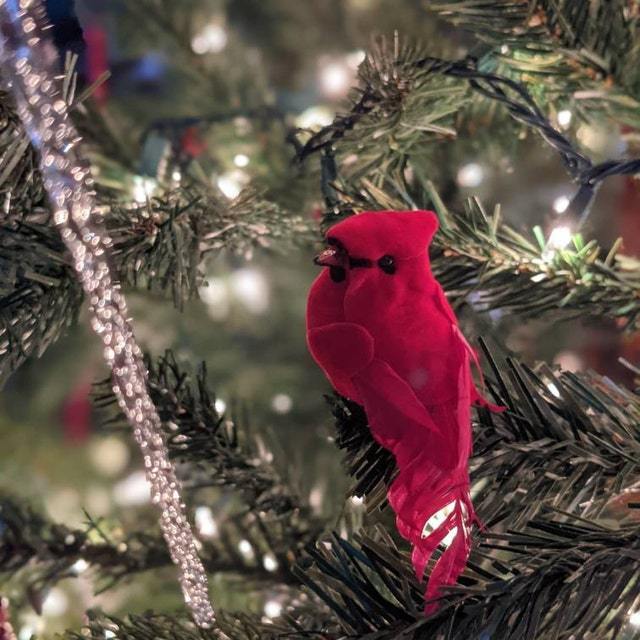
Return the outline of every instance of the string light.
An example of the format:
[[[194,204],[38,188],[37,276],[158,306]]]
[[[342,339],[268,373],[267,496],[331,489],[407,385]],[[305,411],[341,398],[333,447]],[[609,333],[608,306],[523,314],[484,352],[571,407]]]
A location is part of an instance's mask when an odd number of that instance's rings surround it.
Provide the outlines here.
[[[68,598],[62,590],[58,588],[53,588],[48,593],[42,604],[42,612],[44,616],[52,617],[56,617],[60,616],[66,612],[68,608]]]
[[[364,498],[360,496],[355,495],[351,496],[350,501],[353,505],[357,506],[361,506],[364,502]]]
[[[234,163],[237,167],[242,168],[247,167],[250,161],[249,157],[245,154],[236,154],[234,157]]]
[[[557,121],[559,126],[563,128],[568,128],[571,122],[572,118],[572,113],[569,109],[565,109],[558,112],[557,117]]]
[[[264,609],[264,613],[268,618],[272,619],[280,616],[282,612],[282,604],[275,600],[270,600],[265,603]]]
[[[556,213],[561,214],[565,212],[569,206],[571,200],[565,195],[561,195],[554,200],[553,204],[553,208]]]
[[[238,544],[238,549],[245,558],[249,560],[254,558],[255,556],[254,550],[250,542],[246,539],[242,539]]]
[[[233,172],[228,172],[221,175],[217,178],[217,185],[220,190],[228,199],[233,200],[238,197],[242,189],[242,179],[239,172],[235,171]]]
[[[214,407],[217,413],[220,415],[224,414],[225,411],[227,406],[225,401],[220,398],[216,398],[215,402],[214,403]]]
[[[270,572],[276,571],[278,567],[278,563],[275,557],[271,554],[266,554],[263,558],[263,565],[265,569]]]
[[[113,496],[116,503],[123,506],[137,506],[145,504],[149,502],[151,498],[150,488],[145,475],[144,471],[136,471],[123,480],[115,484],[113,491]]]
[[[314,106],[307,109],[297,116],[296,121],[297,128],[305,129],[309,129],[326,126],[333,121],[333,113],[327,107],[321,106]]]
[[[460,186],[470,188],[478,187],[484,181],[484,170],[480,164],[472,162],[464,165],[460,168],[457,174],[457,181]]]
[[[207,25],[198,33],[193,37],[191,45],[194,52],[199,55],[203,55],[209,53],[219,53],[226,47],[228,40],[228,35],[222,24],[216,23],[211,23]]]
[[[89,566],[88,562],[82,558],[79,558],[71,567],[74,573],[78,575],[86,571]]]
[[[147,202],[153,195],[157,187],[157,181],[152,178],[140,176],[134,176],[133,179],[132,195],[135,201],[142,204]]]
[[[571,241],[572,237],[572,231],[570,227],[565,225],[554,227],[549,237],[547,245],[549,249],[554,250],[563,249],[567,247]]]
[[[275,395],[272,399],[271,405],[274,412],[281,414],[286,414],[290,412],[293,406],[293,402],[290,396],[284,393],[280,393]]]
[[[218,536],[218,526],[214,518],[212,510],[206,506],[198,506],[195,511],[195,522],[197,530],[201,537],[206,538],[212,538]]]
[[[330,98],[336,98],[344,96],[347,92],[351,84],[352,76],[347,66],[341,62],[335,61],[324,64],[320,69],[319,80],[321,89],[324,95]]]
[[[263,314],[269,308],[270,297],[269,286],[265,276],[260,270],[253,268],[246,267],[237,270],[230,276],[230,286],[232,291],[235,296],[245,307],[250,312],[257,315]]]

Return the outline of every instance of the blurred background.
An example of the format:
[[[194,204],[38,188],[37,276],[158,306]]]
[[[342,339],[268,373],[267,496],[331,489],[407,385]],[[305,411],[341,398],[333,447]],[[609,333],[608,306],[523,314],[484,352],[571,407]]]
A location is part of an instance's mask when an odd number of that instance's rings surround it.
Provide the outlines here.
[[[88,85],[110,72],[94,94],[96,105],[118,133],[126,160],[137,168],[137,175],[127,186],[131,198],[143,202],[155,192],[158,168],[170,147],[177,160],[170,168],[171,178],[179,183],[183,171],[197,171],[212,183],[222,198],[233,200],[249,180],[284,207],[315,223],[322,209],[316,169],[301,170],[291,163],[292,149],[285,140],[287,126],[314,127],[329,123],[355,81],[358,66],[375,36],[393,37],[394,31],[442,57],[461,57],[470,47],[469,37],[430,14],[419,0],[176,0],[170,15],[148,15],[135,0],[47,0],[58,48],[76,53],[82,82]],[[146,350],[157,355],[171,348],[179,360],[192,363],[206,361],[220,412],[232,405],[246,407],[253,429],[266,441],[315,509],[336,518],[348,485],[331,441],[332,424],[322,395],[331,389],[306,352],[304,333],[305,298],[314,274],[311,245],[274,244],[240,255],[219,254],[206,265],[208,286],[180,312],[162,297],[138,292],[129,299],[138,338]],[[34,503],[54,519],[75,527],[90,517],[126,527],[131,517],[153,520],[140,461],[127,436],[108,431],[99,420],[89,398],[92,383],[105,377],[100,351],[82,313],[79,322],[40,359],[32,359],[7,382],[0,405],[1,488]],[[490,206],[500,202],[506,219],[526,233],[537,223],[561,242],[569,233],[562,217],[574,190],[556,157],[534,136],[519,139],[508,126],[478,132],[436,146],[431,176],[450,206],[460,206],[466,196],[477,195]],[[491,315],[492,330],[529,363],[541,358],[570,370],[593,368],[627,385],[631,382],[618,357],[638,361],[640,342],[636,335],[619,333],[613,321],[565,322],[555,325],[517,322],[496,312]],[[94,597],[88,581],[67,581],[36,597],[43,614],[27,613],[13,623],[21,640],[34,633],[79,626],[83,609],[101,602],[111,612],[144,610],[152,600],[157,610],[180,606],[175,583],[144,576]],[[626,254],[640,254],[640,235],[635,233],[640,197],[630,180],[610,179],[599,195],[586,232],[607,247],[622,235]],[[570,107],[556,111],[555,120],[597,158],[624,155],[627,141],[615,125],[577,122]],[[217,580],[213,593],[219,607],[263,609],[266,616],[278,611],[277,594],[242,595]],[[202,536],[214,536],[230,504],[223,492],[218,492],[218,511],[203,510],[195,520]],[[117,170],[103,157],[99,163],[103,181],[118,182]],[[357,517],[358,503],[347,503]]]

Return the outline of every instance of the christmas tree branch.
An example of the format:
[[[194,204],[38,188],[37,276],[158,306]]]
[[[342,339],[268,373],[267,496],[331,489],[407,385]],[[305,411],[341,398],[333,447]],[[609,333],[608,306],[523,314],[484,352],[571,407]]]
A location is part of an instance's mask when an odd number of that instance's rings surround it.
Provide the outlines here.
[[[246,419],[239,423],[238,419],[220,414],[215,407],[215,396],[210,388],[204,362],[193,379],[182,369],[170,351],[155,362],[148,360],[150,391],[165,426],[170,454],[184,469],[186,487],[228,486],[238,491],[245,503],[254,511],[271,512],[277,516],[295,516],[292,523],[307,520],[313,530],[319,524],[311,514],[310,508],[289,485],[288,481],[273,463],[273,456],[261,440],[251,438]],[[116,412],[109,420],[110,424],[125,427],[124,419],[117,409],[109,382],[99,384],[95,393],[95,403],[101,408]]]
[[[493,46],[498,60],[518,76],[529,82],[534,81],[548,92],[560,93],[556,85],[562,81],[562,95],[581,105],[580,89],[589,88],[603,100],[614,102],[622,96],[628,97],[630,103],[640,95],[640,75],[638,71],[638,53],[633,45],[637,38],[639,23],[638,11],[623,0],[598,0],[588,3],[577,0],[501,0],[489,3],[479,3],[472,0],[436,0],[428,4],[428,10],[472,32],[480,40]],[[566,97],[568,80],[573,93]]]
[[[96,593],[101,593],[136,574],[170,566],[171,560],[161,535],[138,531],[125,534],[113,534],[99,522],[89,518],[86,528],[74,529],[52,521],[11,497],[0,496],[0,579],[13,581],[23,575],[33,602],[38,603],[37,594],[45,591],[60,580],[76,577],[86,570],[92,570],[96,579]],[[224,530],[214,537],[209,536],[202,541],[201,557],[207,572],[214,575],[240,576],[247,585],[258,587],[265,584],[298,585],[290,569],[293,558],[288,547],[279,540],[276,526],[267,532],[268,525],[254,517],[225,518]],[[240,539],[251,545],[251,554],[242,553],[237,546]]]
[[[308,556],[296,573],[317,599],[300,609],[295,605],[279,619],[266,622],[250,616],[224,613],[220,620],[222,628],[236,640],[298,638],[380,640],[443,637],[459,640],[486,636],[496,640],[533,640],[550,637],[596,637],[608,640],[639,637],[629,626],[629,616],[640,604],[639,564],[640,534],[637,525],[627,525],[615,530],[549,513],[530,522],[522,531],[484,534],[479,548],[473,552],[468,568],[459,585],[449,588],[436,613],[426,618],[423,612],[422,587],[415,579],[408,556],[399,552],[389,537],[381,531],[359,534],[353,543],[335,536],[308,550]],[[87,630],[89,637],[101,638],[106,629],[128,640],[162,637],[201,638],[180,618],[148,614],[123,620],[94,614]],[[85,636],[69,633],[64,637],[75,640]]]
[[[470,464],[475,506],[482,520],[490,525],[505,521],[512,527],[518,527],[535,517],[546,508],[557,508],[589,519],[619,512],[628,514],[626,503],[633,500],[640,477],[640,441],[637,430],[640,413],[640,402],[635,394],[592,372],[580,374],[554,371],[542,364],[535,371],[511,358],[500,361],[485,347],[485,352],[491,367],[488,377],[495,401],[507,407],[506,413],[492,414],[483,409],[478,410],[474,425],[474,455]],[[337,431],[336,445],[345,451],[345,464],[354,481],[352,490],[355,495],[365,496],[369,512],[386,505],[386,491],[395,474],[395,460],[372,439],[364,411],[356,404],[339,397],[330,399]]]

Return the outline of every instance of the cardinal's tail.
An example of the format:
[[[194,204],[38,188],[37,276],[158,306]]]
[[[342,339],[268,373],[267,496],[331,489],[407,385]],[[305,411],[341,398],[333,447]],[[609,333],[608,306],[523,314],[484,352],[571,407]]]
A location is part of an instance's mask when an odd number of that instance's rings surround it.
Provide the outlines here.
[[[412,563],[417,576],[421,581],[428,563],[440,545],[444,548],[430,574],[425,595],[427,613],[433,612],[437,606],[429,602],[439,597],[441,587],[454,584],[465,567],[471,548],[471,528],[476,518],[469,492],[469,484],[466,470],[445,471],[434,466],[418,454],[411,464],[400,471],[389,491],[389,501],[395,512],[399,532],[413,544]]]

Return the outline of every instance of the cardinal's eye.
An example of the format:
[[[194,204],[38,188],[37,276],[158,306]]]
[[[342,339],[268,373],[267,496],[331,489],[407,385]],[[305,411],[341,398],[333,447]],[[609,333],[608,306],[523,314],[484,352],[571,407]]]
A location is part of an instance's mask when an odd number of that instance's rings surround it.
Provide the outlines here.
[[[388,274],[394,274],[396,270],[396,266],[395,259],[389,255],[385,255],[379,259],[377,263],[381,270]]]

